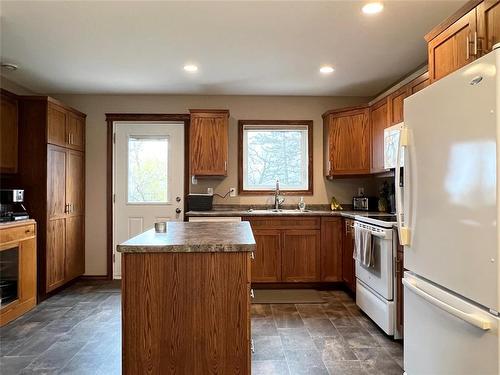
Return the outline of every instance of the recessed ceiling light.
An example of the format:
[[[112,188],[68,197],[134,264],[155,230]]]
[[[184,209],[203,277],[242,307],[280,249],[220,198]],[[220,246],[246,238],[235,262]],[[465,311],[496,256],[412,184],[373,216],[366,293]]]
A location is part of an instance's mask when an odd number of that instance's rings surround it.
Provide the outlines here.
[[[197,65],[189,64],[184,66],[184,70],[188,72],[196,72],[198,69]]]
[[[324,74],[328,74],[333,72],[334,70],[334,68],[330,66],[323,66],[320,68],[320,72]]]
[[[374,14],[378,13],[382,11],[384,7],[382,3],[378,2],[372,2],[364,5],[362,8],[363,13],[368,14]]]
[[[1,63],[1,67],[6,70],[13,71],[17,70],[19,67],[18,65],[11,63]]]

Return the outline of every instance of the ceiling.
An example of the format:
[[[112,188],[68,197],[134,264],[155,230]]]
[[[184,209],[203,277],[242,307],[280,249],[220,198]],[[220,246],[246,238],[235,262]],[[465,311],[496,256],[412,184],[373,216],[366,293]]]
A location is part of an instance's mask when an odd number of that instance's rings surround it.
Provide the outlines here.
[[[1,61],[19,64],[19,70],[12,72],[2,70],[2,75],[14,82],[40,93],[193,94],[268,95],[325,95],[372,96],[426,61],[426,46],[423,35],[463,5],[465,0],[426,1],[402,0],[384,2],[385,8],[381,14],[366,16],[361,11],[362,1],[108,1],[2,1],[1,6]],[[336,71],[329,75],[319,74],[319,67],[324,64],[332,65]],[[190,62],[199,66],[197,73],[186,73],[182,67]]]

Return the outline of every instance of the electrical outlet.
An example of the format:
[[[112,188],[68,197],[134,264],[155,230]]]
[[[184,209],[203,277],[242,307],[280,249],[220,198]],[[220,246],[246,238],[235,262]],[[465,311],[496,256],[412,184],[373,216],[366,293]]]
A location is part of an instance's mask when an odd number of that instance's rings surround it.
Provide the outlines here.
[[[362,187],[358,187],[358,196],[364,196],[364,188]]]
[[[212,195],[213,195],[214,191],[213,192],[213,188],[209,187],[208,189],[207,187],[207,194]]]
[[[233,187],[232,186],[229,190],[230,193],[229,194],[230,197],[236,197],[236,189]]]

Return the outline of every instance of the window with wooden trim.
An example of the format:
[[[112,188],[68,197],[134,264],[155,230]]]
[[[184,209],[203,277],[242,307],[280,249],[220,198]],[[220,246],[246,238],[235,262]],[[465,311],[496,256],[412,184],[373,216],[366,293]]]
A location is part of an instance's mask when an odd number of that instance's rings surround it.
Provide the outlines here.
[[[280,191],[292,194],[312,194],[312,121],[264,120],[239,120],[239,194],[268,194],[275,190],[276,180],[280,181]]]

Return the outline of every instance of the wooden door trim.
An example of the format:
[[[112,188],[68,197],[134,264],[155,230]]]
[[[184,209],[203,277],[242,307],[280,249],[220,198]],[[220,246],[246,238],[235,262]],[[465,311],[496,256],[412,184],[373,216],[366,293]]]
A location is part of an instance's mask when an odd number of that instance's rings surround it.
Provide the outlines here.
[[[106,248],[107,256],[107,271],[106,278],[111,281],[113,277],[113,267],[112,263],[113,247],[113,153],[113,128],[114,122],[137,121],[139,125],[141,121],[150,122],[174,121],[183,122],[184,126],[184,213],[187,209],[186,197],[189,191],[189,134],[190,114],[158,114],[136,113],[106,113],[107,135],[106,177],[106,217],[107,227],[106,234],[107,244]]]

